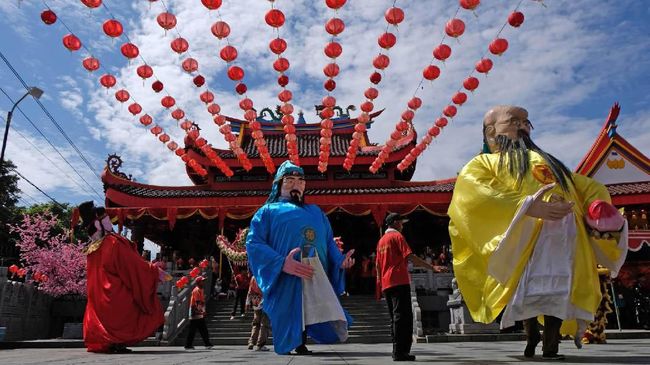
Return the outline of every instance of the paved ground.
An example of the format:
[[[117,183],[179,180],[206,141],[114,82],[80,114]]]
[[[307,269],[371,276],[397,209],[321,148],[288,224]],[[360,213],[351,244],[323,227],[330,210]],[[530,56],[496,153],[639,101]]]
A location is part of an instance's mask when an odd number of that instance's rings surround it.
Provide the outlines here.
[[[391,344],[344,344],[342,345],[313,345],[309,347],[317,353],[310,357],[294,356],[279,356],[272,352],[265,353],[250,351],[244,348],[232,346],[218,346],[211,350],[205,350],[199,347],[192,351],[186,351],[181,347],[134,347],[134,353],[126,355],[110,355],[86,353],[83,348],[72,348],[40,349],[28,348],[8,350],[0,350],[0,364],[125,364],[132,365],[155,364],[304,364],[366,364],[371,365],[392,364],[390,356]],[[505,342],[472,342],[415,344],[412,353],[417,356],[417,362],[426,362],[440,364],[520,364],[526,362],[521,354],[525,343],[518,341]],[[563,364],[650,364],[650,339],[628,339],[626,340],[611,340],[605,345],[587,345],[581,350],[576,350],[568,340],[561,343],[561,350],[567,357]],[[538,354],[535,359],[529,363],[546,364]]]

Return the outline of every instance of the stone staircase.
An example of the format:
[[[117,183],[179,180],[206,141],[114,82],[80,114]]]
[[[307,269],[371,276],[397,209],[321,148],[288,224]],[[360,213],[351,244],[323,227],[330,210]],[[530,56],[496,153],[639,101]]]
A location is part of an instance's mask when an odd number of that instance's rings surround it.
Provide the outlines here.
[[[390,319],[385,301],[376,301],[373,296],[355,295],[341,298],[342,305],[354,319],[354,323],[350,329],[348,343],[391,343],[389,323]],[[206,320],[211,342],[215,345],[246,345],[250,334],[252,317],[252,313],[247,313],[244,317],[236,316],[234,320],[229,319],[233,304],[233,299],[220,301],[210,300],[207,305],[208,318]],[[187,334],[187,329],[174,341],[174,345],[183,345]],[[194,346],[202,346],[203,343],[198,331],[194,341]],[[267,342],[272,345],[272,334]]]

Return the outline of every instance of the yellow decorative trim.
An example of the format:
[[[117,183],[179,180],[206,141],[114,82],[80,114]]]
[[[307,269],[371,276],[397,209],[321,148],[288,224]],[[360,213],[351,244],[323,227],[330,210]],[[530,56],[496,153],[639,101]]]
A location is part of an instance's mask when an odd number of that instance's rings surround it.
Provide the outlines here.
[[[103,237],[99,239],[92,242],[83,249],[82,248],[82,253],[86,255],[89,255],[98,250],[103,242]]]
[[[625,160],[622,158],[618,159],[608,159],[606,162],[607,167],[608,167],[611,169],[623,169],[625,166]]]

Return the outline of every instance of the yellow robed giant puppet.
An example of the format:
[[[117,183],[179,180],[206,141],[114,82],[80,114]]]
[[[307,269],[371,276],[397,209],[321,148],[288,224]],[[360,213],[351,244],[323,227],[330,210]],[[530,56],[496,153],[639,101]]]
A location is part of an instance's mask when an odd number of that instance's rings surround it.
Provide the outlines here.
[[[484,117],[484,150],[464,167],[458,176],[449,210],[454,270],[460,290],[472,316],[477,321],[490,324],[502,311],[501,328],[513,325],[515,320],[523,320],[527,336],[525,357],[533,357],[537,344],[543,339],[543,359],[560,360],[565,358],[557,352],[560,332],[576,336],[578,342],[587,324],[592,321],[601,299],[597,269],[597,264],[607,267],[616,275],[625,258],[627,247],[627,223],[613,206],[606,188],[595,180],[571,172],[558,160],[535,145],[530,138],[532,126],[525,109],[512,106],[497,106],[490,110]],[[545,321],[544,335],[540,336],[537,317]]]

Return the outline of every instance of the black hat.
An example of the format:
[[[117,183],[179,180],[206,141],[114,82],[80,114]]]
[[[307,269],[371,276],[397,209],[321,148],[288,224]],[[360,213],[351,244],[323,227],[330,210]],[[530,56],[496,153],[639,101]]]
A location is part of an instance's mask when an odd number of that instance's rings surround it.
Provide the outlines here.
[[[95,207],[93,201],[87,201],[82,203],[78,207],[80,216],[82,220],[82,227],[86,227],[92,223],[96,219],[95,211]]]
[[[392,225],[393,223],[397,221],[401,221],[403,223],[408,222],[408,219],[407,219],[400,214],[398,213],[390,213],[386,216],[385,220],[385,224],[388,226]]]

